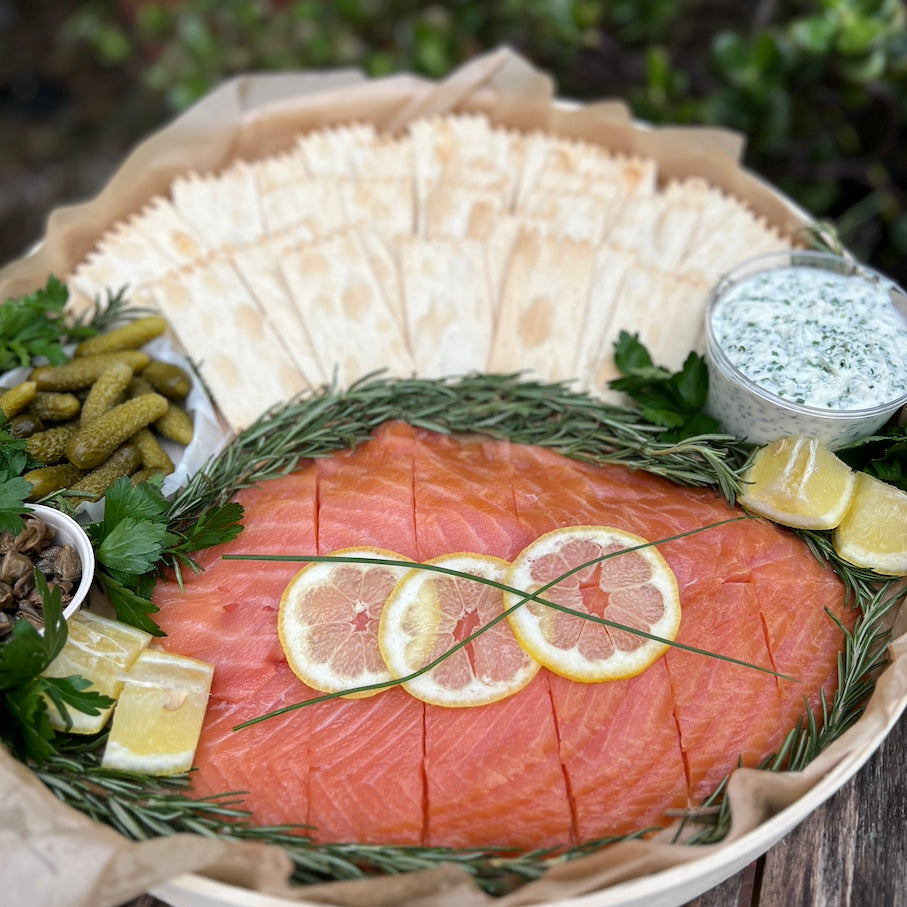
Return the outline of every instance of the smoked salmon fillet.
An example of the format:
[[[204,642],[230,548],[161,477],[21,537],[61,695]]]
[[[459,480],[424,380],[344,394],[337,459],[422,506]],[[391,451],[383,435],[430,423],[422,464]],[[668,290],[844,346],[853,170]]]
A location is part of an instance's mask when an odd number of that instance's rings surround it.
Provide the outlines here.
[[[843,634],[829,613],[849,629],[856,618],[839,580],[813,557],[797,535],[759,519],[746,519],[711,490],[685,489],[652,475],[615,465],[598,467],[576,462],[550,450],[506,442],[454,438],[391,421],[358,448],[305,464],[298,472],[239,492],[246,528],[237,539],[204,555],[205,572],[185,577],[185,588],[162,580],[154,592],[166,648],[215,663],[215,678],[193,776],[197,795],[246,790],[246,805],[258,822],[306,824],[314,840],[525,850],[570,846],[671,823],[670,811],[701,803],[738,763],[755,766],[774,753],[810,704],[833,692]],[[235,724],[317,695],[288,668],[275,630],[281,593],[303,563],[222,560],[223,553],[312,555],[358,546],[378,547],[419,562],[448,553],[471,552],[512,559],[528,544],[553,528],[606,524],[655,541],[693,533],[657,546],[677,578],[682,612],[678,641],[793,676],[797,683],[675,647],[634,678],[598,684],[579,684],[542,669],[521,692],[490,705],[457,709],[425,704],[397,687],[363,699],[336,699],[299,709],[236,732]]]

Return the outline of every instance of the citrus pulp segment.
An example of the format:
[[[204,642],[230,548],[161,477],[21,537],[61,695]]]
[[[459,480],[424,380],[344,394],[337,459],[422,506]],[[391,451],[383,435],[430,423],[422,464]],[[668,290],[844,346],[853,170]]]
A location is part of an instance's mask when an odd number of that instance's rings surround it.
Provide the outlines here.
[[[128,771],[165,775],[181,773],[191,769],[207,706],[215,666],[205,662],[156,649],[145,649],[123,678],[123,687],[116,708],[102,762],[102,767]]]
[[[331,694],[389,682],[392,678],[382,658],[378,643],[378,628],[382,610],[395,584],[406,573],[407,568],[392,564],[313,562],[301,569],[287,586],[281,598],[278,620],[278,633],[288,664],[299,679],[314,689]],[[332,552],[332,556],[397,561],[409,560],[383,548],[351,547]],[[381,688],[348,694],[353,698],[375,695]]]
[[[858,566],[869,568],[886,575],[907,575],[907,492],[860,471],[856,478],[855,488],[849,509],[834,532],[833,543],[838,554],[844,559]]]
[[[642,538],[617,528],[601,526],[573,526],[552,530],[531,543],[513,560],[506,584],[527,593],[539,593],[542,599],[633,629],[621,629],[558,610],[540,602],[528,601],[508,615],[512,628],[523,648],[551,671],[578,682],[599,682],[627,678],[642,672],[668,648],[667,643],[645,638],[634,629],[668,640],[673,640],[680,626],[680,601],[676,577],[660,553]],[[511,608],[523,599],[513,592],[505,593],[505,607]]]
[[[855,476],[850,468],[833,453],[813,438],[791,436],[759,449],[741,479],[743,491],[738,502],[752,512],[791,527],[818,530],[834,528],[844,516],[853,493]]]
[[[477,706],[495,702],[516,693],[529,683],[541,665],[521,648],[503,614],[503,594],[501,589],[463,576],[443,574],[421,566],[409,571],[399,582],[386,604],[380,622],[379,639],[382,656],[392,674],[398,678],[408,677],[444,657],[437,665],[402,684],[413,696],[432,704],[451,707]],[[443,555],[425,564],[503,583],[510,564],[501,558],[469,553]],[[475,639],[455,651],[451,651],[457,644],[487,625]]]
[[[43,672],[45,676],[57,678],[79,675],[91,682],[91,690],[116,699],[122,687],[121,674],[130,668],[152,639],[151,634],[132,626],[82,609],[69,619],[67,639],[60,653]],[[91,715],[72,709],[67,709],[71,723],[70,731],[74,733],[93,734],[101,730],[109,719],[113,705],[96,715]],[[67,730],[66,723],[55,706],[48,704],[49,721],[56,730]]]

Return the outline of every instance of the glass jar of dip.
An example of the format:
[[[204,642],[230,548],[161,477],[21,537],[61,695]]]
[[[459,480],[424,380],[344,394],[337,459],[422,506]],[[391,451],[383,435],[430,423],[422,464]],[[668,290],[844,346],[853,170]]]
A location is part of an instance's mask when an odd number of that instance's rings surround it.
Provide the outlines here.
[[[707,411],[720,422],[725,431],[756,444],[765,444],[794,433],[818,439],[833,449],[874,433],[907,402],[907,295],[887,277],[848,258],[822,252],[790,251],[752,258],[725,275],[712,292],[706,314],[706,358],[710,381]]]

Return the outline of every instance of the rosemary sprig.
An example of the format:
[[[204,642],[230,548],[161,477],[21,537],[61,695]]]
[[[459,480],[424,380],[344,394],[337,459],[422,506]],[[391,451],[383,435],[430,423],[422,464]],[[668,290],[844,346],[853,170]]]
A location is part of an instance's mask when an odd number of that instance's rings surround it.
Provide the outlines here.
[[[641,423],[637,414],[569,389],[565,384],[520,380],[520,376],[480,374],[445,380],[364,378],[344,393],[332,388],[297,399],[264,414],[193,478],[172,503],[171,525],[191,522],[204,506],[226,500],[242,488],[290,473],[303,462],[362,444],[381,424],[398,419],[439,432],[480,434],[517,443],[543,445],[572,458],[596,464],[614,462],[660,475],[682,485],[717,487],[731,503],[736,497],[740,470],[748,452],[746,447],[727,435],[703,435],[672,444],[656,440],[660,429]]]

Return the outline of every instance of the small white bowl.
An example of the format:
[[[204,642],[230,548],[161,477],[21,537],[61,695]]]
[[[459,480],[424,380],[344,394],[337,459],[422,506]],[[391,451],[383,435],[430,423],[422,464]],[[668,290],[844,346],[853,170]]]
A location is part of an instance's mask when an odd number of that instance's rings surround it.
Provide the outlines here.
[[[821,252],[791,251],[760,256],[745,262],[725,275],[711,293],[706,316],[706,361],[709,373],[707,412],[719,421],[725,431],[755,444],[764,444],[795,434],[816,438],[831,448],[838,448],[876,432],[907,402],[907,343],[899,353],[903,360],[897,373],[906,383],[892,396],[850,408],[835,408],[799,403],[778,395],[750,378],[731,360],[718,338],[713,319],[716,311],[733,291],[752,280],[783,269],[813,269],[838,275],[877,291],[887,318],[900,319],[907,331],[903,305],[907,300],[903,291],[888,278],[848,258]],[[802,311],[818,303],[804,298]],[[782,363],[783,368],[797,369],[796,364]],[[865,377],[854,372],[858,381]],[[792,317],[799,317],[799,309]]]
[[[69,544],[74,548],[80,559],[82,569],[80,582],[74,591],[71,599],[64,608],[63,615],[67,620],[77,612],[86,598],[92,583],[95,569],[95,557],[93,548],[86,532],[75,520],[57,509],[39,504],[28,504],[28,509],[32,511],[45,523],[53,527],[55,531],[54,544]]]

